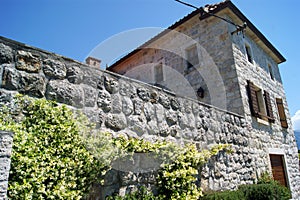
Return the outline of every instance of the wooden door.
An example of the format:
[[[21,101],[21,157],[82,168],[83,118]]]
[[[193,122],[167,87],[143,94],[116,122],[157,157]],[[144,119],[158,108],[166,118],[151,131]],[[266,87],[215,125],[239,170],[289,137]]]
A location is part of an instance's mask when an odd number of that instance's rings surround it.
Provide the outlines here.
[[[283,155],[270,155],[270,158],[272,170],[274,180],[280,181],[279,182],[280,184],[287,187],[287,182],[285,170]]]

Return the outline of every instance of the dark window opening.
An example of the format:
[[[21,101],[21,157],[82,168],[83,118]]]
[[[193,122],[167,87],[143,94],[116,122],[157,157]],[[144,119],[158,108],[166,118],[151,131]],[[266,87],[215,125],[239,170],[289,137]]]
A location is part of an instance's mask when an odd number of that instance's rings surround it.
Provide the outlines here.
[[[199,60],[198,55],[197,46],[195,45],[187,49],[186,50],[187,66],[188,69],[191,68],[196,65],[199,64]]]
[[[274,80],[274,76],[272,67],[269,63],[268,66],[268,68],[271,79]]]
[[[156,85],[158,83],[160,83],[164,81],[163,66],[161,62],[160,64],[159,64],[154,67],[154,75]]]
[[[245,45],[246,55],[247,53],[247,58],[250,63],[253,63],[253,59],[251,49],[249,45]]]

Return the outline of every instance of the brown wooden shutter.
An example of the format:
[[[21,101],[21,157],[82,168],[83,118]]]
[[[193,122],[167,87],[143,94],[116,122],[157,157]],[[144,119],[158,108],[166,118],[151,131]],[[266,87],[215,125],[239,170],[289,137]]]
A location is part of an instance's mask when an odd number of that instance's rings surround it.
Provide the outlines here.
[[[284,128],[288,128],[288,125],[285,112],[282,99],[278,98],[276,98],[276,102],[277,106],[280,119],[281,125]]]
[[[287,183],[286,175],[284,166],[283,157],[282,155],[270,155],[271,166],[272,168],[272,172],[274,180],[276,180],[282,185],[286,187],[288,186]]]
[[[272,107],[269,93],[266,91],[264,91],[264,96],[266,108],[268,118],[270,122],[274,122],[275,121],[274,118]]]
[[[255,88],[255,86],[252,82],[248,81],[247,80],[248,84],[248,90],[249,102],[250,108],[252,115],[255,115],[253,116],[258,117],[259,115],[259,109],[258,100]]]

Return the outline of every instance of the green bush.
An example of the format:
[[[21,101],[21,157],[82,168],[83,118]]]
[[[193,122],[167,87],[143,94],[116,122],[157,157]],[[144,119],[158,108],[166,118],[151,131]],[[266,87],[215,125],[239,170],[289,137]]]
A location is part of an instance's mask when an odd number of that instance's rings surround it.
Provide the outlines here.
[[[88,192],[91,185],[99,176],[98,172],[106,167],[91,155],[85,147],[85,143],[80,135],[80,130],[78,123],[70,109],[63,105],[61,106],[54,102],[48,101],[44,99],[35,100],[27,98],[17,97],[17,106],[20,111],[20,117],[11,114],[11,111],[2,107],[0,117],[0,130],[15,131],[11,162],[11,168],[9,178],[8,196],[12,199],[81,199],[84,194]]]
[[[285,187],[281,185],[276,181],[273,180],[271,176],[267,173],[263,173],[261,177],[258,180],[257,184],[242,185],[236,191],[210,192],[206,193],[203,197],[199,198],[202,200],[287,200],[291,198],[290,191]]]
[[[204,194],[203,197],[200,198],[200,200],[246,200],[243,193],[241,191],[237,190],[238,191],[233,191],[211,192]]]
[[[153,193],[148,191],[147,190],[145,187],[139,187],[137,191],[133,192],[134,193],[127,194],[123,197],[119,196],[110,196],[105,199],[107,200],[160,200],[160,198],[153,195]]]
[[[244,195],[247,200],[253,200],[251,199],[260,200],[287,200],[291,198],[291,196],[289,190],[285,187],[282,186],[278,183],[274,181],[273,181],[269,183],[260,184],[244,185],[243,185],[239,187],[239,189]]]

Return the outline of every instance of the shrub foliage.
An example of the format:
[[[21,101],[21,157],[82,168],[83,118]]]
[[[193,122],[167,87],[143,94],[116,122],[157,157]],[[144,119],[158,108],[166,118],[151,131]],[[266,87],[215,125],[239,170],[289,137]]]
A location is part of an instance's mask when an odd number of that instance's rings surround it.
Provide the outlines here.
[[[11,110],[2,108],[0,120],[0,130],[6,130],[15,132],[11,161],[11,168],[9,178],[8,196],[12,199],[80,199],[88,191],[91,184],[98,176],[99,169],[106,168],[98,160],[93,157],[85,147],[85,145],[79,133],[80,131],[78,123],[70,109],[63,105],[61,106],[54,102],[48,101],[44,99],[35,100],[26,98],[18,97],[17,105],[20,112],[21,118],[11,115]]]

